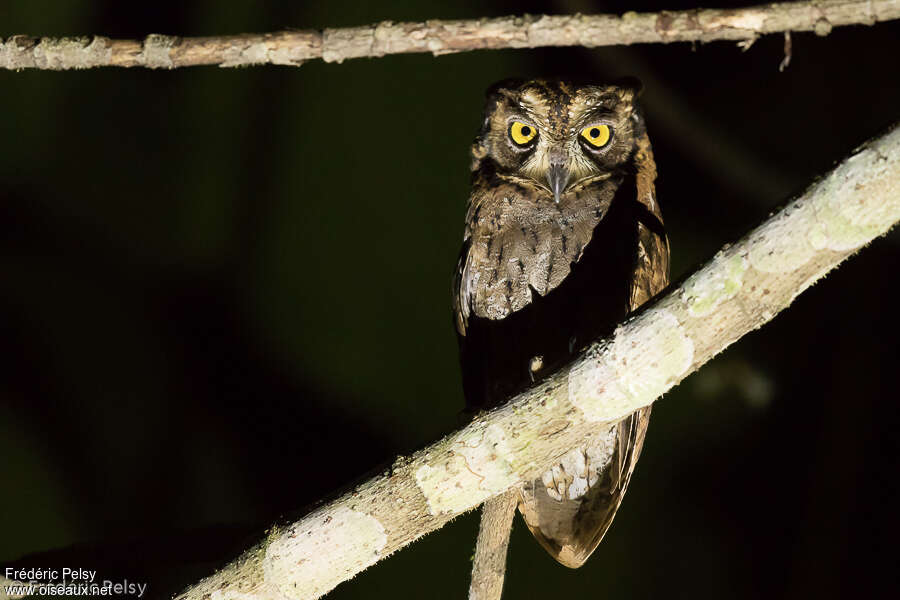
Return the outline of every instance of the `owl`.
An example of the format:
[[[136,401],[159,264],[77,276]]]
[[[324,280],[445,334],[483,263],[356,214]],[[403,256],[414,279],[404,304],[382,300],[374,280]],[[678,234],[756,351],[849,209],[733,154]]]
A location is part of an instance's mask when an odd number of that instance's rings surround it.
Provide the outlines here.
[[[453,313],[458,336],[467,410],[476,411],[499,405],[569,360],[595,338],[609,334],[631,312],[663,289],[668,283],[669,247],[654,187],[656,168],[642,113],[636,101],[640,84],[583,85],[554,81],[504,81],[489,88],[482,127],[472,147],[472,189],[467,209],[464,239],[453,284]],[[648,406],[617,422],[601,426],[582,446],[572,449],[541,477],[520,487],[519,511],[536,539],[556,560],[572,569],[581,566],[602,540],[620,504],[641,450],[651,410]]]

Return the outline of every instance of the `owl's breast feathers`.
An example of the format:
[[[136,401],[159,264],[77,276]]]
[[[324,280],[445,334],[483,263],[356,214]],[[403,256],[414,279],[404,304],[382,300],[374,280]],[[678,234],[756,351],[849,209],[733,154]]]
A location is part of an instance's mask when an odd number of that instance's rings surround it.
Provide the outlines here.
[[[591,239],[594,229],[603,218],[622,179],[622,175],[612,174],[596,179],[579,188],[568,191],[557,205],[550,194],[525,180],[482,172],[476,175],[467,213],[465,240],[457,269],[454,293],[454,310],[458,332],[465,336],[470,315],[498,321],[532,303],[532,290],[543,296],[558,286],[570,273],[572,264],[578,261]]]

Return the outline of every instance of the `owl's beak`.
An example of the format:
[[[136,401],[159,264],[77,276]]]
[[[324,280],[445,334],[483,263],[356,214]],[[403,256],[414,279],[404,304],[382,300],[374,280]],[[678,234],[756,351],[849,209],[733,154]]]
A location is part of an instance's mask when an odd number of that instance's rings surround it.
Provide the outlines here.
[[[551,164],[547,174],[547,178],[550,189],[554,195],[555,202],[558,204],[562,193],[566,188],[570,175],[569,171],[564,164]]]

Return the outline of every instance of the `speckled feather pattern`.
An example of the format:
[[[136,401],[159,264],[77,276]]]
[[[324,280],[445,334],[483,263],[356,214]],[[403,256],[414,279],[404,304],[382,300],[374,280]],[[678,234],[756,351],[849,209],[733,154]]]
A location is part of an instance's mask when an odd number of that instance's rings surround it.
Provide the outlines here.
[[[526,334],[492,325],[533,308],[537,295],[553,297],[585,254],[601,222],[615,203],[620,203],[612,231],[606,226],[603,248],[614,249],[624,256],[624,269],[601,270],[600,278],[615,273],[628,279],[609,288],[626,287],[618,308],[607,303],[599,320],[620,318],[657,294],[668,284],[669,250],[654,189],[656,165],[631,86],[575,86],[567,83],[535,81],[497,86],[489,95],[482,131],[473,146],[473,184],[467,212],[464,242],[455,278],[453,308],[463,356],[463,369],[480,366],[480,377],[517,379],[527,366],[485,354],[498,351],[517,356]],[[590,442],[567,453],[540,478],[523,486],[519,509],[536,539],[558,562],[573,568],[580,566],[600,543],[621,503],[641,450],[650,415],[649,406],[618,422],[602,426]],[[579,132],[593,123],[607,123],[614,131],[610,146],[602,152],[593,152],[578,139]],[[573,177],[557,204],[545,183],[548,167],[562,155]],[[537,143],[525,153],[508,141],[508,125],[514,119],[540,131]],[[468,398],[470,405],[486,407],[506,399],[489,390],[475,400]],[[554,321],[562,317],[551,308],[535,312],[535,318]],[[579,307],[578,297],[546,307]],[[544,364],[567,359],[556,350],[557,356],[541,356]],[[473,319],[480,326],[476,340],[468,340]],[[632,197],[621,198],[621,190],[631,190]],[[564,293],[586,288],[575,286]],[[602,290],[610,282],[599,281]]]
[[[532,299],[532,290],[542,295],[557,287],[570,272],[572,263],[578,260],[612,199],[618,180],[607,178],[566,194],[558,205],[550,199],[535,194],[532,186],[511,178],[497,179],[496,185],[477,180],[467,216],[467,236],[471,241],[460,270],[463,287],[459,295],[458,326],[464,329],[470,314],[489,319],[501,319],[529,304]]]

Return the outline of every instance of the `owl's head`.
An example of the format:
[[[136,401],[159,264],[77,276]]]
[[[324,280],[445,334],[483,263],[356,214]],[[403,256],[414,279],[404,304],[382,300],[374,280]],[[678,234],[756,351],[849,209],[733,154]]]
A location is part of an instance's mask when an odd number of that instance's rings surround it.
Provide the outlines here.
[[[637,81],[615,85],[576,85],[564,82],[535,80],[524,82],[500,82],[488,90],[483,127],[473,147],[473,169],[477,169],[488,159],[498,175],[529,182],[558,202],[565,192],[608,177],[626,164],[634,151],[636,137],[643,133],[643,125],[635,101],[639,88]]]

